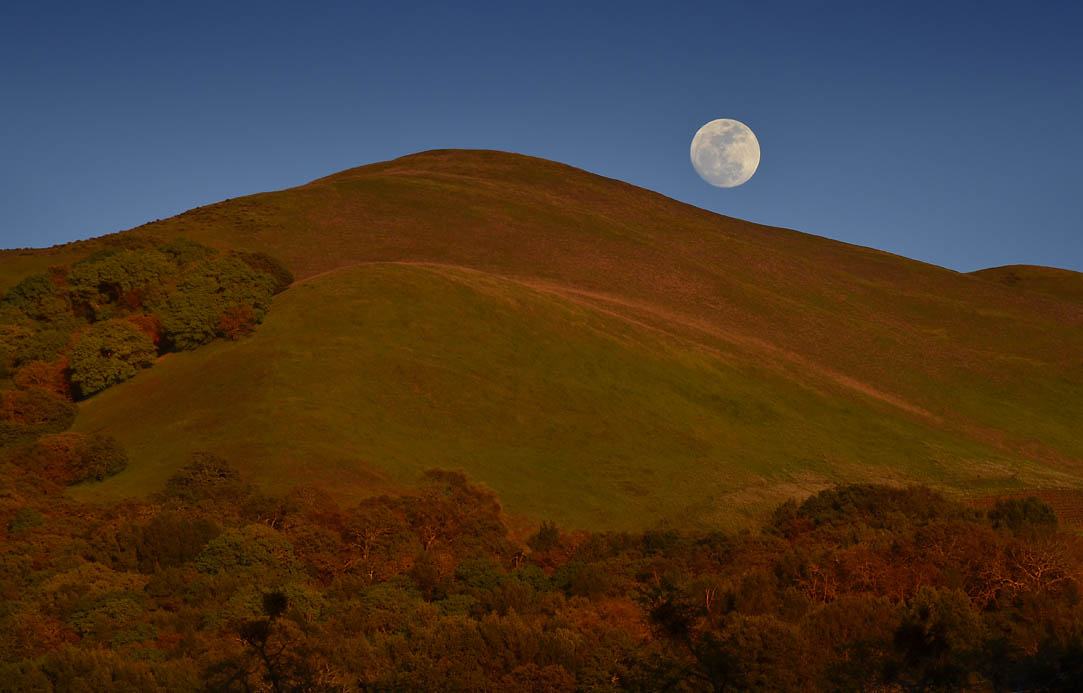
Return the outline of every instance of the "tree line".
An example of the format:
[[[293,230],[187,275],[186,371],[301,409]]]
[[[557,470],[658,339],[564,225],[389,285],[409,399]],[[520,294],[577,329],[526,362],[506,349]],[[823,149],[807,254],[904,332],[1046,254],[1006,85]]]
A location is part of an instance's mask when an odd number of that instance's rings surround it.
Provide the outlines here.
[[[284,495],[267,495],[238,475],[224,458],[196,453],[154,498],[102,508],[68,501],[57,484],[10,462],[0,467],[6,493],[0,502],[4,540],[0,560],[0,691],[413,691],[1037,690],[1070,690],[1083,676],[1082,539],[1060,528],[1050,508],[1036,499],[1004,499],[988,512],[966,507],[922,487],[842,486],[781,506],[759,531],[731,533],[684,529],[625,532],[567,531],[548,521],[526,538],[510,534],[496,495],[454,471],[430,470],[414,490],[341,506],[319,489],[299,487]]]

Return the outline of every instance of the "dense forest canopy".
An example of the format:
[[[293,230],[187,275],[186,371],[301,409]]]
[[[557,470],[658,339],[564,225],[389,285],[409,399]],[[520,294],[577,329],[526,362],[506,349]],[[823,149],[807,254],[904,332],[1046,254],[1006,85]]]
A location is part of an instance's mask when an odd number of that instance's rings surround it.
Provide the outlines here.
[[[154,499],[109,507],[79,505],[65,499],[55,482],[11,463],[4,464],[0,518],[6,534],[0,559],[0,691],[152,690],[299,691],[452,690],[472,691],[675,690],[805,690],[1068,689],[1083,676],[1083,603],[1080,592],[1083,547],[1079,535],[1061,530],[1048,506],[1034,499],[1004,499],[987,512],[965,507],[921,487],[844,486],[783,505],[759,532],[730,533],[663,530],[635,533],[568,532],[548,522],[527,538],[509,534],[497,498],[456,472],[431,470],[414,491],[339,507],[319,489],[299,487],[283,497],[260,493],[218,456],[197,453]]]

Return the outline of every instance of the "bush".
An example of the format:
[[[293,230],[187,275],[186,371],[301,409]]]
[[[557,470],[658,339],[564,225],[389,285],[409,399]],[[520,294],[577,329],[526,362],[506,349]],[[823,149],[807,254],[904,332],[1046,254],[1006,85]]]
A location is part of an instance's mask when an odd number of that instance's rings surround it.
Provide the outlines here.
[[[48,362],[39,360],[31,361],[14,373],[13,380],[17,388],[24,390],[38,388],[67,398],[70,394],[70,384],[67,378],[68,359],[61,359],[54,362]]]
[[[966,687],[981,656],[985,628],[981,616],[974,608],[966,594],[959,590],[938,589],[925,586],[920,588],[911,599],[894,637],[895,651],[901,655],[897,663],[889,667],[897,680],[912,689],[927,690],[932,688],[959,689]]]
[[[38,659],[0,665],[0,692],[15,691],[66,691],[75,692],[98,691],[139,691],[145,693],[203,690],[197,672],[190,661],[164,662],[153,663],[133,660],[125,654],[102,649],[86,650],[67,644]]]
[[[183,514],[172,512],[166,512],[155,516],[137,532],[136,549],[139,571],[146,573],[156,572],[162,568],[174,567],[195,559],[206,545],[221,534],[221,530],[213,521],[201,517],[191,518]]]
[[[21,533],[44,524],[45,520],[41,513],[32,508],[24,507],[18,509],[12,517],[8,524],[8,534],[14,534]]]
[[[156,250],[125,250],[107,255],[99,260],[76,263],[67,276],[67,281],[74,299],[98,316],[103,304],[115,304],[123,298],[132,303],[131,292],[140,292],[148,287],[161,285],[164,279],[176,273],[176,267],[168,256]],[[138,298],[133,303],[142,303]]]
[[[241,528],[229,530],[206,544],[195,560],[198,571],[207,574],[229,574],[235,576],[246,571],[283,576],[295,576],[300,574],[300,568],[294,555],[292,546],[288,540],[273,530],[257,525],[249,525]]]
[[[113,247],[109,248],[103,248],[75,261],[69,269],[69,273],[73,269],[81,265],[101,262],[121,252],[120,248]]]
[[[237,473],[225,459],[211,453],[199,452],[192,454],[183,468],[166,481],[165,496],[191,502],[202,500],[235,499],[247,494],[250,490],[249,486],[242,481]]]
[[[239,252],[234,255],[251,268],[258,272],[271,276],[275,281],[274,293],[279,293],[287,288],[295,280],[292,272],[278,259],[266,253],[260,252]]]
[[[544,521],[540,527],[537,533],[527,539],[527,544],[534,552],[544,553],[558,546],[561,538],[559,530],[554,522],[548,521]]]
[[[989,511],[988,516],[995,527],[1005,527],[1016,532],[1028,529],[1032,530],[1044,528],[1053,529],[1057,526],[1057,517],[1052,507],[1035,497],[1011,498],[997,500],[994,509]]]
[[[236,341],[249,335],[256,329],[256,318],[251,307],[247,306],[239,306],[228,310],[220,317],[217,327],[216,335]]]
[[[190,286],[169,296],[157,311],[161,316],[162,333],[168,345],[177,350],[190,350],[212,341],[215,335],[218,317],[222,314],[221,300],[214,289],[193,290]]]
[[[118,441],[111,436],[90,434],[77,450],[78,454],[71,468],[73,476],[73,483],[89,480],[100,481],[107,477],[118,473],[126,468],[128,464],[128,456]]]
[[[54,360],[72,341],[72,333],[70,329],[56,328],[49,328],[36,331],[20,342],[15,354],[15,365],[21,365],[35,360],[46,361]]]
[[[42,436],[32,443],[14,450],[9,457],[9,461],[30,472],[59,484],[70,485],[89,480],[102,480],[125,469],[128,462],[127,454],[114,438],[97,434],[61,433]]]
[[[149,338],[156,347],[160,344],[161,338],[161,324],[159,319],[154,314],[141,314],[128,317],[124,319],[134,325]]]
[[[177,290],[162,302],[156,311],[160,317],[164,335],[174,348],[182,350],[193,349],[212,340],[216,336],[222,316],[235,307],[245,307],[251,310],[255,322],[259,322],[269,306],[276,281],[269,275],[254,271],[235,257],[209,259],[189,269],[178,283]]]
[[[58,432],[66,430],[74,421],[77,411],[77,406],[65,398],[39,388],[32,388],[25,390],[7,390],[0,397],[0,420],[31,429],[37,432]]]
[[[113,320],[96,324],[83,334],[69,355],[69,378],[76,396],[85,398],[114,384],[129,379],[141,369],[152,366],[157,352],[152,341],[136,326],[124,320]]]
[[[863,524],[877,529],[894,528],[909,524],[923,524],[935,519],[961,518],[964,514],[957,506],[930,489],[918,487],[900,489],[870,484],[849,484],[821,491],[805,500],[796,510],[796,517],[810,521],[816,526],[836,527]],[[781,522],[786,513],[781,508],[775,519]]]
[[[177,267],[182,268],[203,260],[214,255],[216,251],[188,238],[177,237],[159,246],[158,250],[169,258]]]
[[[12,308],[35,320],[48,320],[57,315],[68,311],[70,305],[64,292],[60,291],[56,285],[46,273],[39,273],[28,276],[7,292],[2,301]]]

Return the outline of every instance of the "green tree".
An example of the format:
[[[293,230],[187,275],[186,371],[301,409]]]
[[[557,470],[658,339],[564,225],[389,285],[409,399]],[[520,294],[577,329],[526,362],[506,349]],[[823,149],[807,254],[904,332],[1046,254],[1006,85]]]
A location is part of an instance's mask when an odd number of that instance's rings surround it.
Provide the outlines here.
[[[250,487],[241,480],[236,470],[224,459],[211,453],[197,452],[191,455],[184,467],[166,481],[165,496],[191,502],[205,500],[235,500],[250,492]]]
[[[911,599],[894,637],[895,648],[900,658],[887,666],[887,682],[900,684],[911,690],[925,690],[936,687],[959,688],[975,683],[976,670],[980,661],[985,629],[980,616],[973,607],[967,595],[963,591],[922,587]]]
[[[58,432],[66,430],[74,421],[77,411],[77,406],[60,395],[38,388],[30,388],[25,390],[7,390],[0,395],[0,420],[27,427],[39,432]]]
[[[77,411],[76,405],[66,398],[39,388],[32,388],[25,390],[9,390],[0,394],[0,447],[30,442],[37,436],[46,433],[54,433],[67,430],[74,421]]]
[[[35,331],[25,339],[21,340],[14,355],[14,364],[18,366],[34,361],[51,361],[67,347],[72,342],[72,331],[63,327],[47,327]]]
[[[102,480],[125,469],[129,460],[121,445],[111,436],[68,432],[43,435],[32,443],[12,451],[7,460],[20,467],[59,484],[69,485],[89,480]]]
[[[152,340],[134,325],[124,320],[110,320],[93,326],[83,334],[69,356],[69,375],[76,397],[85,398],[114,384],[131,378],[141,369],[151,366],[157,354]]]
[[[72,466],[73,483],[89,480],[101,481],[108,476],[114,475],[125,469],[129,463],[127,454],[121,445],[114,437],[100,434],[89,434],[77,449],[77,456]]]
[[[177,267],[183,268],[217,254],[214,250],[187,238],[179,236],[159,246],[158,251],[169,257]]]
[[[1014,532],[1043,529],[1055,529],[1057,525],[1057,517],[1052,508],[1046,503],[1035,497],[1031,496],[1026,498],[1009,498],[997,500],[994,508],[988,512],[988,517],[995,527],[1006,527]]]
[[[68,275],[67,280],[73,300],[87,311],[96,320],[113,313],[111,307],[120,301],[134,292],[138,294],[130,308],[134,308],[146,298],[143,294],[158,291],[165,280],[176,273],[176,267],[168,256],[156,250],[142,249],[138,250],[124,250],[109,254],[99,259],[75,263]]]
[[[214,339],[219,330],[221,320],[231,309],[246,307],[251,309],[256,322],[261,321],[264,313],[269,307],[276,282],[270,275],[255,271],[233,256],[211,259],[197,264],[184,273],[175,290],[155,309],[160,318],[164,335],[174,348],[182,350],[193,349]]]
[[[236,252],[236,256],[253,270],[269,275],[275,279],[274,293],[279,293],[287,288],[295,280],[292,272],[278,259],[264,252]]]
[[[538,531],[527,540],[527,544],[533,551],[543,553],[548,551],[558,546],[561,538],[560,532],[555,523],[551,521],[543,521]]]
[[[64,292],[60,291],[47,274],[41,273],[31,275],[26,277],[7,292],[4,297],[3,303],[34,320],[49,320],[60,314],[70,311],[70,305]]]

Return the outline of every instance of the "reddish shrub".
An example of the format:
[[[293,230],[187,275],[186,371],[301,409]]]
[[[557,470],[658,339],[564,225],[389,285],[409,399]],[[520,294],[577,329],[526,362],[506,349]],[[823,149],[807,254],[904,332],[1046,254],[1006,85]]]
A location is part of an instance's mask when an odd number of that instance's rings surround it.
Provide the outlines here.
[[[32,443],[16,449],[9,456],[9,461],[26,470],[61,485],[68,485],[88,480],[101,480],[124,469],[127,465],[127,456],[117,441],[109,436],[68,432],[42,436]]]
[[[67,398],[71,398],[71,390],[66,373],[69,364],[65,357],[55,361],[49,362],[38,360],[31,361],[17,371],[13,377],[16,387],[22,390],[37,388],[60,395]]]
[[[140,314],[127,317],[126,320],[136,326],[142,332],[151,339],[156,348],[160,346],[161,332],[161,324],[159,318],[153,314]]]
[[[142,292],[137,289],[132,289],[121,293],[117,298],[117,306],[123,310],[130,311],[135,311],[141,309],[144,303]]]
[[[47,274],[51,282],[58,288],[64,288],[67,283],[67,275],[71,267],[67,265],[50,266],[47,270]]]
[[[77,411],[76,406],[70,401],[55,394],[39,388],[30,388],[25,390],[9,390],[0,395],[0,421],[7,421],[17,425],[45,431],[59,432],[67,429],[73,422]]]
[[[251,306],[238,306],[228,310],[220,317],[217,327],[217,333],[221,336],[233,340],[237,340],[252,333],[256,326],[256,319]]]

